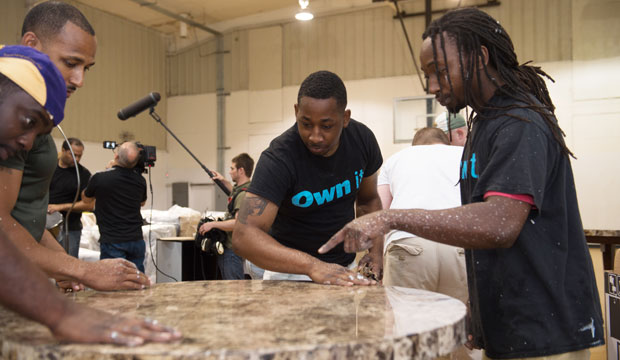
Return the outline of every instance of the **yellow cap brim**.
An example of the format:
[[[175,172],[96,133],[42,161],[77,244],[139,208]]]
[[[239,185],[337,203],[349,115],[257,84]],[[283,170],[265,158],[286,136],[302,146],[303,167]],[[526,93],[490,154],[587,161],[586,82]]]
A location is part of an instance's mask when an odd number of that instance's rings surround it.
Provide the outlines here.
[[[0,72],[20,87],[35,99],[40,104],[45,107],[47,96],[47,90],[44,78],[33,63],[29,60],[12,57],[0,57]]]

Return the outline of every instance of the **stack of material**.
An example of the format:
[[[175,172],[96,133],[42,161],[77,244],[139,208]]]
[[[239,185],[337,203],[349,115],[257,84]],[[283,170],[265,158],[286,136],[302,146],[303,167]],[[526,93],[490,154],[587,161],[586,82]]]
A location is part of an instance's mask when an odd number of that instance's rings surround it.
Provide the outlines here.
[[[165,237],[186,236],[194,236],[196,228],[201,216],[200,212],[195,210],[174,205],[169,210],[142,210],[141,213],[147,224],[142,227],[143,238],[146,243],[145,273],[150,278],[152,283],[156,283],[156,270],[153,261],[156,257],[156,247],[157,239]],[[82,217],[83,230],[80,245],[80,259],[87,261],[95,261],[99,260],[100,247],[98,242],[100,237],[95,215],[89,212],[83,212]]]

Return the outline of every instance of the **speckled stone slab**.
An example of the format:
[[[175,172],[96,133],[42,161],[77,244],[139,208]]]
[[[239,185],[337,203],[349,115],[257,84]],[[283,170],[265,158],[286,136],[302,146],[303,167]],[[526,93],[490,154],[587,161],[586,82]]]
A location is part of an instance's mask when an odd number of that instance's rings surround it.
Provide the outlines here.
[[[184,340],[168,344],[148,344],[133,348],[108,345],[82,345],[57,343],[46,328],[0,307],[0,333],[2,358],[19,359],[332,359],[429,359],[449,353],[466,340],[465,322],[466,308],[460,301],[440,294],[421,290],[381,286],[349,288],[302,282],[278,281],[249,281],[211,281],[156,284],[152,288],[141,291],[100,292],[88,291],[72,295],[75,301],[114,313],[155,318],[184,332]]]
[[[593,236],[612,237],[620,237],[620,230],[614,230],[594,229],[584,229],[584,232],[586,236]]]

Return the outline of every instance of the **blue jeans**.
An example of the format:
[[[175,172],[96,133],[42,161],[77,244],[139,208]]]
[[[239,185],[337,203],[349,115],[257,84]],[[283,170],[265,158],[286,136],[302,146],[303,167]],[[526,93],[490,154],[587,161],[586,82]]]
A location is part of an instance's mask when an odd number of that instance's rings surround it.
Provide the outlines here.
[[[119,243],[106,243],[104,242],[100,243],[101,252],[100,253],[100,260],[112,258],[123,258],[134,263],[140,272],[144,272],[145,251],[146,251],[145,241],[141,239],[141,240]]]
[[[80,257],[79,256],[79,251],[81,235],[81,230],[69,230],[68,233],[69,246],[68,249],[68,254],[76,258]],[[58,242],[64,247],[64,238],[65,240],[64,228],[61,229],[57,238]]]
[[[217,265],[220,272],[223,280],[243,280],[244,278],[243,259],[239,256],[234,253],[232,249],[225,248],[223,254],[217,256]]]

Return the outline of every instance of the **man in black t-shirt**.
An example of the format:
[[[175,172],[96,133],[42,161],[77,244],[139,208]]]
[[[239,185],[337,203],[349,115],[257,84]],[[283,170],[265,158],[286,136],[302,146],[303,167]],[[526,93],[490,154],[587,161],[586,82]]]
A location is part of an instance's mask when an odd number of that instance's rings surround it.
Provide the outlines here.
[[[93,206],[72,207],[77,189],[77,181],[74,161],[70,151],[72,150],[75,156],[79,172],[80,180],[80,187],[77,201],[81,199],[81,193],[86,187],[91,175],[90,171],[80,164],[84,149],[83,143],[78,138],[68,138],[68,142],[63,143],[57,166],[52,178],[50,185],[50,190],[48,210],[48,215],[58,211],[62,212],[65,222],[68,221],[68,224],[63,224],[62,228],[57,238],[62,245],[64,245],[64,240],[68,238],[69,242],[68,253],[77,258],[79,257],[79,250],[82,226],[81,219],[82,211],[93,211]],[[64,232],[65,226],[68,226],[68,237]],[[67,220],[67,211],[72,208],[71,213]]]
[[[117,258],[124,258],[134,263],[140,271],[144,272],[144,263],[146,247],[142,234],[142,217],[140,211],[146,200],[146,181],[139,172],[134,169],[140,157],[140,151],[135,142],[126,142],[120,145],[114,156],[114,164],[111,168],[93,175],[83,195],[83,202],[90,203],[96,202],[95,213],[100,234],[100,259]]]
[[[355,256],[346,254],[341,246],[326,254],[317,254],[318,247],[349,221],[356,217],[382,208],[377,192],[377,174],[382,162],[381,153],[373,133],[364,125],[350,118],[350,110],[346,109],[347,100],[345,87],[338,75],[325,71],[319,71],[308,76],[301,85],[295,106],[296,124],[272,141],[268,149],[262,153],[257,165],[252,182],[241,208],[233,233],[233,248],[236,253],[266,270],[264,279],[312,280],[318,283],[342,285],[367,285],[373,282],[351,271]],[[383,238],[377,237],[375,246],[364,261],[369,263],[378,275],[381,271]]]
[[[373,237],[393,229],[404,230],[435,241],[465,248],[471,313],[470,345],[484,349],[486,357],[494,359],[530,358],[563,359],[590,359],[588,348],[604,344],[603,320],[593,268],[581,221],[570,160],[572,154],[566,145],[554,114],[555,108],[549,96],[541,68],[519,64],[512,43],[506,31],[495,19],[475,8],[452,10],[431,23],[425,33],[420,56],[422,69],[427,76],[430,92],[454,114],[469,105],[477,115],[470,120],[470,131],[463,154],[460,177],[462,206],[444,210],[385,210],[354,221],[337,234],[322,248],[322,252],[343,241],[348,249],[356,251],[367,247]]]

